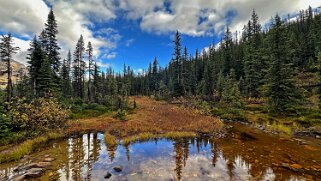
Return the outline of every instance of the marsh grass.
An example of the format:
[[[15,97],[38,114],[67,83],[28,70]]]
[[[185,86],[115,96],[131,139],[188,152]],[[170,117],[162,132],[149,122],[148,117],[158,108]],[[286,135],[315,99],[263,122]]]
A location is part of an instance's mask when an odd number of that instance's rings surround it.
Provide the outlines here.
[[[123,144],[126,145],[140,141],[147,141],[153,139],[162,138],[171,139],[188,138],[195,137],[196,135],[195,133],[191,132],[169,132],[167,133],[159,134],[147,133],[143,133],[136,135],[124,138],[122,141]]]
[[[49,133],[45,136],[39,136],[35,138],[27,140],[22,143],[21,144],[14,147],[10,150],[4,151],[4,152],[0,154],[0,163],[12,161],[17,160],[21,158],[25,155],[27,155],[29,154],[38,148],[49,142],[51,140],[60,138],[64,137],[64,135],[59,133]]]
[[[107,146],[111,147],[117,145],[117,141],[115,136],[111,135],[109,132],[105,132],[104,134],[104,138],[105,142],[107,145]]]

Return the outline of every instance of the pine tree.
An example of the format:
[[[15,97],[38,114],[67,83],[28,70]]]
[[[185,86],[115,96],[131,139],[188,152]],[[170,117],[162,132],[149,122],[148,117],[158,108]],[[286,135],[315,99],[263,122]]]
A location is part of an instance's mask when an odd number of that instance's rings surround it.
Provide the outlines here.
[[[183,95],[182,79],[181,72],[181,40],[179,32],[177,31],[175,35],[174,43],[175,47],[174,49],[173,68],[173,76],[174,74],[173,81],[173,96],[176,97]]]
[[[87,50],[88,60],[88,77],[89,75],[88,84],[88,99],[90,103],[92,101],[91,82],[91,78],[93,75],[93,70],[94,66],[93,59],[93,48],[91,44],[91,42],[88,42],[87,48],[86,52]]]
[[[30,48],[28,50],[28,56],[27,56],[29,67],[28,65],[29,71],[30,82],[32,89],[33,95],[37,97],[39,96],[37,88],[38,86],[38,82],[37,82],[40,71],[39,73],[42,64],[45,58],[45,55],[42,49],[41,42],[37,40],[37,39],[36,35],[33,40],[30,44]]]
[[[232,69],[227,77],[226,77],[222,94],[222,99],[220,100],[229,106],[229,107],[240,108],[242,107],[243,103],[241,94],[239,88],[239,84],[236,80],[236,78],[235,71]]]
[[[46,58],[45,58],[41,65],[41,67],[39,71],[39,74],[37,78],[38,86],[37,88],[40,96],[43,97],[45,97],[52,96],[52,92],[53,92],[55,87],[55,83],[53,81],[52,68],[51,68],[49,60]]]
[[[74,96],[79,98],[84,99],[84,83],[85,67],[85,63],[83,60],[84,56],[84,52],[85,48],[84,47],[84,43],[83,36],[81,35],[76,45],[76,48],[74,52],[73,72],[73,86]]]
[[[69,98],[71,95],[71,90],[70,73],[70,68],[69,64],[71,57],[70,50],[67,57],[68,59],[69,60],[63,59],[62,69],[61,71],[62,91],[63,95],[65,98]]]
[[[0,40],[0,49],[1,61],[4,61],[6,64],[7,81],[6,96],[6,101],[10,103],[13,95],[12,73],[12,69],[11,65],[12,57],[17,51],[20,48],[13,45],[13,41],[11,33],[7,34],[9,35],[3,35]]]
[[[293,79],[293,72],[287,60],[288,56],[286,51],[286,36],[284,26],[279,16],[276,15],[273,22],[272,28],[270,31],[269,41],[270,47],[270,58],[272,62],[269,74],[269,81],[267,87],[267,94],[269,101],[269,105],[271,109],[276,112],[283,113],[294,107],[298,104],[299,93],[297,87],[296,89],[295,83]]]
[[[259,20],[258,16],[255,11],[254,9],[253,11],[251,21],[250,20],[246,29],[245,28],[246,33],[245,33],[247,41],[246,40],[245,53],[244,60],[245,64],[244,65],[245,79],[247,86],[247,90],[248,96],[252,97],[256,97],[260,96],[260,91],[259,89],[262,84],[263,75],[262,72],[262,65],[260,51],[260,47],[262,42],[261,39],[261,25],[259,24]]]
[[[52,68],[54,77],[56,79],[58,79],[60,64],[60,54],[59,52],[60,48],[57,41],[58,27],[53,10],[51,9],[48,15],[47,21],[45,24],[45,36],[44,38],[46,42],[44,42],[45,44],[45,49],[47,57],[48,60]]]

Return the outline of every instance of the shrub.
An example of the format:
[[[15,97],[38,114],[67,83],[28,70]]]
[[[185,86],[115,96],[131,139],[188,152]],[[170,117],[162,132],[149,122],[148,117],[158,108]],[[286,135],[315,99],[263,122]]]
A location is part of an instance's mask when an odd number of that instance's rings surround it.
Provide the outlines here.
[[[40,130],[38,131],[60,128],[64,127],[69,114],[69,110],[63,109],[55,99],[47,98],[40,98],[34,100],[29,103],[24,100],[26,99],[19,99],[13,104],[11,109],[11,113],[13,120],[13,124],[22,129],[33,130]]]
[[[120,108],[114,116],[112,116],[116,119],[120,119],[118,120],[125,121],[126,119],[126,111],[124,110],[120,110]]]

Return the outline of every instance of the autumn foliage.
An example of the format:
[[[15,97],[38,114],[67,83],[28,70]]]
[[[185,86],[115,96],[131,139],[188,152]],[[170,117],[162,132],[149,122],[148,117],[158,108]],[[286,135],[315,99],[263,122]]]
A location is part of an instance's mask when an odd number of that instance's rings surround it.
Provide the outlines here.
[[[12,106],[11,111],[13,123],[17,128],[31,130],[47,130],[60,128],[64,127],[69,114],[69,110],[62,108],[56,100],[51,98],[39,98],[33,100],[30,102],[26,102],[25,99],[20,99],[15,102]]]

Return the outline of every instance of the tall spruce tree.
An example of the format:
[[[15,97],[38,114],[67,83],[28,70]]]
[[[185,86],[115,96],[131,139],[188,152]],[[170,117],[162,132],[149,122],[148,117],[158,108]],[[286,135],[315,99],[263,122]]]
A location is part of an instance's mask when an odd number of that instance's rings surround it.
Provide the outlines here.
[[[252,97],[256,97],[260,96],[260,91],[259,89],[262,84],[262,81],[263,77],[261,69],[265,67],[260,67],[262,66],[260,50],[261,42],[261,25],[259,24],[259,20],[258,16],[255,11],[256,10],[253,10],[252,17],[247,26],[245,36],[246,34],[246,43],[244,51],[245,56],[244,57],[244,65],[245,79],[247,86],[247,92],[248,96]]]
[[[178,31],[176,31],[174,42],[175,48],[174,46],[173,63],[173,96],[176,97],[183,95],[183,91],[181,71],[181,60],[182,62],[181,53],[181,40],[180,35]]]
[[[85,67],[85,63],[83,59],[84,57],[84,50],[85,52],[83,36],[81,35],[76,45],[76,47],[74,53],[73,72],[73,86],[74,96],[77,97],[84,99],[84,83]]]
[[[88,101],[91,102],[92,100],[92,87],[91,89],[92,79],[91,81],[94,72],[94,68],[93,53],[93,48],[91,42],[88,42],[87,48],[86,50],[88,58],[88,91],[87,89],[88,97]]]
[[[58,27],[53,10],[51,9],[48,15],[47,21],[45,24],[45,29],[44,33],[45,33],[44,37],[45,41],[45,49],[47,57],[48,60],[51,66],[53,71],[53,75],[57,82],[58,82],[59,73],[60,65],[60,54],[59,52],[60,48],[57,41]]]
[[[276,15],[273,22],[269,37],[270,54],[271,66],[269,73],[269,79],[267,87],[267,96],[269,100],[269,105],[272,111],[281,113],[285,113],[290,109],[295,107],[298,103],[299,93],[297,88],[293,79],[293,71],[287,60],[288,59],[288,55],[286,51],[286,33],[285,28],[279,16]]]
[[[30,44],[30,49],[29,47],[27,57],[29,66],[28,67],[29,71],[30,85],[32,89],[32,93],[34,97],[38,97],[39,96],[38,87],[38,83],[37,81],[40,74],[40,69],[43,62],[45,58],[46,57],[42,48],[41,42],[37,40],[37,39],[36,35],[33,40]]]

